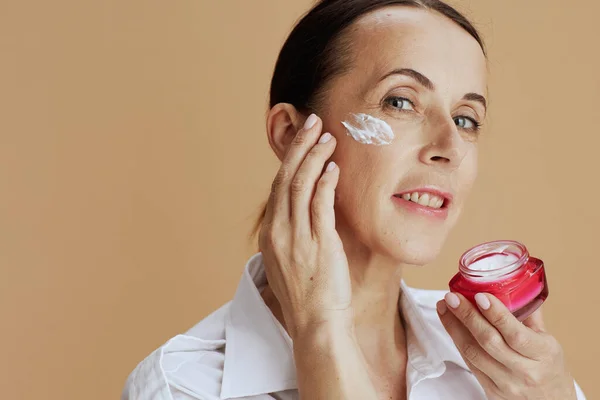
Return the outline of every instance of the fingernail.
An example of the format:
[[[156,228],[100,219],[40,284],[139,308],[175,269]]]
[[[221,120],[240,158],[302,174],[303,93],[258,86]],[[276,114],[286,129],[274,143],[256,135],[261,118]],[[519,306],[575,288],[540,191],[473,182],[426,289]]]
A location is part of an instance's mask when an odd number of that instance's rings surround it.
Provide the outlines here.
[[[317,120],[317,117],[314,113],[310,115],[305,122],[304,126],[304,130],[308,130],[310,129],[316,124]]]
[[[336,167],[336,163],[332,161],[327,165],[326,170],[326,172],[330,172]]]
[[[319,140],[319,143],[322,144],[327,143],[332,137],[333,136],[329,133],[324,133]]]
[[[439,301],[437,304],[437,310],[440,315],[444,315],[447,311],[447,307],[444,301]]]
[[[490,302],[488,298],[485,294],[481,293],[476,293],[475,298],[476,302],[479,307],[484,310],[488,310],[491,306]]]
[[[455,294],[451,292],[450,292],[445,295],[445,300],[448,305],[453,308],[457,308],[460,304],[460,300],[458,296]]]

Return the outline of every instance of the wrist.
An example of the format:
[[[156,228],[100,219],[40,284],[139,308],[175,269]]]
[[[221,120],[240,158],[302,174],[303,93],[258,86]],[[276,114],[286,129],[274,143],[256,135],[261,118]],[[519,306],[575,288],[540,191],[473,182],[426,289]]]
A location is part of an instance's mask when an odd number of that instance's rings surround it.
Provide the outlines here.
[[[309,329],[299,331],[293,344],[293,349],[298,381],[298,388],[301,398],[344,399],[376,399],[377,395],[369,374],[365,360],[355,335],[353,326],[345,321],[330,321],[313,326]]]
[[[289,334],[294,344],[294,348],[329,348],[334,346],[338,342],[346,342],[355,340],[354,323],[346,319],[334,319],[313,323],[303,324],[297,327]]]
[[[297,341],[314,340],[319,341],[323,340],[327,341],[330,337],[343,336],[345,337],[354,336],[354,321],[352,309],[348,309],[343,311],[337,311],[316,317],[310,317],[298,318],[291,323],[286,323],[289,334],[293,341]]]

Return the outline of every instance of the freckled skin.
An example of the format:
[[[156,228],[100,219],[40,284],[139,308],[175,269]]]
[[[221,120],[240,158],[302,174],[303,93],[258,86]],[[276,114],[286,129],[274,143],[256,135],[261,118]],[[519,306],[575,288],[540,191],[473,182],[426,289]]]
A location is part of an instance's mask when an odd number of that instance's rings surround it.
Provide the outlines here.
[[[337,229],[351,258],[378,258],[382,262],[424,265],[434,260],[460,214],[477,174],[477,136],[457,128],[454,118],[464,115],[483,123],[486,109],[475,101],[463,101],[464,94],[473,92],[486,96],[487,66],[485,57],[477,41],[453,22],[440,15],[424,10],[401,7],[388,7],[363,17],[351,33],[352,63],[348,72],[333,79],[322,109],[324,130],[337,137],[337,147],[332,159],[340,166],[341,176],[336,192],[336,215]],[[433,220],[404,210],[391,200],[392,195],[404,189],[418,188],[426,185],[436,185],[452,193],[454,198],[446,221]],[[350,136],[342,123],[351,115],[363,113],[387,122],[396,136],[390,145],[376,146],[359,143]],[[435,86],[435,90],[427,90],[414,79],[406,76],[393,76],[380,81],[388,72],[398,68],[411,68],[426,76]],[[414,111],[399,111],[385,102],[389,96],[406,97],[415,103]]]

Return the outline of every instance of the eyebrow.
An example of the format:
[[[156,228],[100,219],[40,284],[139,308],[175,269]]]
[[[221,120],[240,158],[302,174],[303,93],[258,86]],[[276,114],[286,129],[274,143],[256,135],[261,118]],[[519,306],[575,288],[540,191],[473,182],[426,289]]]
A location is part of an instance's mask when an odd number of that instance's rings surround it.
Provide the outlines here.
[[[384,75],[380,80],[380,82],[386,79],[391,76],[396,75],[402,75],[410,77],[417,81],[420,84],[427,89],[431,91],[435,91],[435,86],[433,82],[428,78],[424,75],[417,71],[413,69],[407,68],[403,68],[399,69],[395,69]],[[471,101],[475,101],[481,103],[486,111],[487,109],[487,102],[484,96],[477,93],[472,92],[464,95],[463,100]]]

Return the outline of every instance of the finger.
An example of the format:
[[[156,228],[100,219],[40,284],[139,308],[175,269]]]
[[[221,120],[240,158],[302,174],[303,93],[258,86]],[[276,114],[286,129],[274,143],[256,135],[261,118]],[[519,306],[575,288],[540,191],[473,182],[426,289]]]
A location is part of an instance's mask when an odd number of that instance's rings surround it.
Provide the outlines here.
[[[497,384],[488,376],[472,364],[471,362],[465,361],[470,370],[474,374],[478,381],[484,389],[486,393],[501,393],[501,391]]]
[[[335,214],[334,210],[335,196],[335,189],[339,180],[339,175],[340,171],[338,166],[332,161],[327,166],[325,171],[318,182],[316,192],[313,200],[311,209],[312,229],[313,237],[317,238],[321,237],[325,234],[330,233],[335,231]]]
[[[335,148],[335,138],[329,133],[324,133],[319,140],[307,154],[292,181],[290,192],[291,192],[291,216],[294,230],[297,235],[306,235],[311,233],[311,203],[315,194],[316,187],[323,173],[326,161],[332,154]]]
[[[546,332],[544,320],[543,315],[542,307],[540,307],[528,317],[523,321],[523,324],[534,331],[539,333]]]
[[[453,293],[451,292],[446,294],[445,301],[452,313],[465,327],[475,339],[482,348],[495,359],[507,367],[512,368],[519,362],[523,362],[523,357],[508,346],[501,334],[481,313],[475,306],[459,293]]]
[[[480,345],[460,319],[450,311],[446,310],[449,308],[443,299],[437,305],[438,312],[440,319],[446,330],[451,337],[465,362],[474,366],[493,381],[498,384],[511,378],[509,369],[486,351]]]
[[[280,168],[273,182],[271,191],[274,195],[273,210],[273,220],[280,219],[284,223],[288,223],[290,216],[290,194],[289,196],[291,182],[307,154],[317,141],[322,124],[321,120],[316,115],[312,114],[307,119],[304,126],[297,134],[292,141],[285,155]]]
[[[507,308],[501,301],[494,296],[488,293],[478,293],[475,297],[476,302],[482,314],[500,333],[508,345],[517,352],[526,357],[532,359],[537,359],[541,352],[545,352],[545,343],[538,333],[520,322]]]

